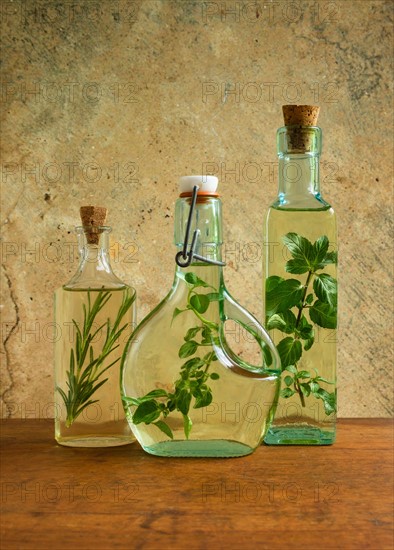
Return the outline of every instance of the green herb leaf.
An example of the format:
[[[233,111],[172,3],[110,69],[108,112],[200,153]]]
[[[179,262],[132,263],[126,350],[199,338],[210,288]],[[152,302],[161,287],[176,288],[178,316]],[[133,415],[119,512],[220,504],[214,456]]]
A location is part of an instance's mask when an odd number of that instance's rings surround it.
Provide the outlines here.
[[[190,417],[186,414],[184,414],[183,417],[184,428],[184,432],[186,437],[186,439],[188,439],[192,428],[192,421]]]
[[[290,376],[286,376],[283,381],[284,381],[285,385],[288,386],[292,385],[294,381],[292,377]]]
[[[159,420],[153,423],[156,426],[171,439],[173,439],[173,434],[171,428],[163,421]]]
[[[190,356],[193,355],[196,351],[198,347],[198,343],[196,341],[192,340],[191,341],[185,342],[181,347],[179,350],[178,355],[181,358],[185,358]]]
[[[316,241],[313,246],[313,265],[315,269],[319,267],[317,266],[323,261],[326,256],[329,244],[329,240],[328,240],[327,236],[323,236],[316,240]]]
[[[202,327],[193,327],[188,330],[184,338],[185,341],[188,341],[194,338],[199,331],[200,331]]]
[[[185,274],[185,281],[189,284],[193,285],[195,287],[211,287],[207,283],[198,277],[195,273],[190,272]]]
[[[304,342],[304,350],[307,351],[313,346],[314,342],[314,337],[312,337],[308,339]]]
[[[210,374],[210,378],[213,380],[218,380],[220,378],[219,374],[218,374],[214,372]]]
[[[160,410],[156,401],[154,400],[150,400],[144,402],[139,405],[133,414],[132,419],[133,423],[137,425],[143,422],[147,424],[154,422],[160,415]]]
[[[205,407],[211,404],[213,398],[212,393],[209,389],[202,392],[200,396],[196,398],[196,401],[194,407],[195,409]]]
[[[186,310],[180,310],[182,309],[175,308],[173,313],[172,320],[172,321],[180,314],[184,311]]]
[[[298,373],[297,368],[293,365],[289,365],[287,366],[282,370],[284,370],[296,375]]]
[[[205,313],[209,306],[210,302],[206,295],[202,294],[194,294],[190,299],[190,303],[194,310],[201,314]]]
[[[337,264],[338,259],[337,254],[338,253],[333,251],[327,253],[324,259],[321,263],[321,267],[332,264]]]
[[[311,391],[309,383],[301,383],[300,386],[301,391],[307,398],[310,395]]]
[[[327,274],[323,273],[318,275],[317,274],[314,281],[313,286],[315,293],[319,300],[330,305],[331,307],[335,308],[337,305],[337,282],[334,278]]]
[[[291,253],[294,259],[302,259],[310,266],[313,259],[314,254],[313,247],[312,243],[307,239],[295,233],[290,232],[283,237],[283,241],[285,245]]]
[[[296,334],[301,338],[305,340],[308,340],[314,337],[314,331],[313,326],[309,323],[304,315],[302,315],[299,320],[297,329],[295,329]]]
[[[308,261],[304,258],[294,258],[288,261],[287,261],[285,266],[286,272],[294,274],[302,274],[308,272],[311,268],[310,262]]]
[[[280,283],[266,294],[266,315],[269,317],[277,313],[283,312],[297,305],[302,298],[303,292],[303,286],[297,279],[289,279],[283,281]]]
[[[305,302],[310,305],[311,304],[312,304],[314,297],[312,293],[310,293],[306,298]]]
[[[186,416],[188,414],[192,397],[192,395],[188,390],[184,389],[183,389],[178,393],[176,401],[177,409]]]
[[[298,371],[297,378],[310,378],[311,376],[310,372],[305,370]]]
[[[276,287],[277,287],[279,283],[280,283],[285,280],[284,279],[278,276],[271,276],[266,279],[265,288],[266,292],[268,292],[272,290]]]
[[[284,398],[288,398],[294,395],[296,392],[290,388],[287,387],[287,388],[282,389],[280,392],[280,396]]]
[[[280,356],[282,366],[282,370],[286,369],[288,366],[293,365],[299,360],[302,354],[302,346],[300,341],[295,339],[291,337],[287,337],[279,342],[277,346],[277,349]]]
[[[337,325],[337,312],[336,308],[332,308],[329,304],[317,300],[309,310],[309,314],[312,321],[323,328],[330,328],[334,329]]]
[[[295,328],[296,322],[296,318],[293,312],[289,310],[284,311],[273,315],[267,320],[266,324],[268,330],[277,329],[288,334],[293,333]]]

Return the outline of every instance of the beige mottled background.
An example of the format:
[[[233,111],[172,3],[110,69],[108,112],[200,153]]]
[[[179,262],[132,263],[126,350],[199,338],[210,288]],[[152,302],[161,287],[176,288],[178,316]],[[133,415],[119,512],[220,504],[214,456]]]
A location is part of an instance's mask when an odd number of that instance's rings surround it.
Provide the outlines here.
[[[392,365],[390,356],[392,332],[392,242],[390,233],[392,157],[392,31],[393,5],[390,0],[270,1],[109,0],[1,1],[3,53],[2,106],[2,363],[1,372],[2,416],[43,417],[52,415],[52,293],[77,268],[72,228],[78,221],[79,205],[93,202],[108,206],[113,233],[114,268],[119,276],[137,288],[140,320],[170,288],[174,268],[172,239],[174,206],[179,175],[209,171],[219,174],[224,208],[228,289],[257,316],[261,318],[261,235],[264,212],[276,193],[275,131],[281,124],[282,103],[315,103],[321,106],[320,124],[324,132],[322,183],[324,192],[339,215],[341,287],[339,349],[339,415],[344,416],[390,416],[392,412]]]

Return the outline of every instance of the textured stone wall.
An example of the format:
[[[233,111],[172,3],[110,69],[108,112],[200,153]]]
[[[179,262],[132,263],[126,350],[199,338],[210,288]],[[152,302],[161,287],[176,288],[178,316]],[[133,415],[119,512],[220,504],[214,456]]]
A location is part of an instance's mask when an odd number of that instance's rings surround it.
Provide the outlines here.
[[[392,319],[392,244],[390,230],[392,147],[392,2],[360,0],[273,2],[259,0],[202,2],[183,0],[58,0],[5,0],[1,3],[3,52],[2,117],[2,365],[1,369],[2,415],[21,417],[49,416],[53,399],[53,366],[51,332],[53,290],[69,279],[76,267],[73,231],[81,204],[94,203],[109,207],[109,223],[113,226],[114,268],[118,275],[137,289],[140,321],[170,288],[174,269],[173,218],[178,176],[210,170],[220,176],[225,228],[226,280],[231,293],[256,316],[261,317],[261,242],[263,215],[276,193],[275,131],[282,123],[282,103],[311,103],[321,105],[320,125],[323,129],[322,187],[339,216],[340,261],[339,416],[390,416],[392,412],[392,366],[390,354]]]

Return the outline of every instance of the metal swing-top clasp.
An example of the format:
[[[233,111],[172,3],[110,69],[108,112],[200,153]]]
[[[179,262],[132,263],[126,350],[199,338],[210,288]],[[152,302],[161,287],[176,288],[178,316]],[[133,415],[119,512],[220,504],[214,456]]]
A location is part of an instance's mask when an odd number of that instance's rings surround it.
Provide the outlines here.
[[[184,268],[190,266],[193,260],[196,259],[209,264],[220,266],[226,266],[225,262],[216,260],[212,260],[195,253],[195,248],[200,230],[198,229],[194,230],[192,239],[189,251],[187,250],[192,219],[195,208],[199,186],[195,185],[193,188],[191,205],[187,222],[184,240],[183,250],[177,253],[175,257],[175,261],[179,267]]]

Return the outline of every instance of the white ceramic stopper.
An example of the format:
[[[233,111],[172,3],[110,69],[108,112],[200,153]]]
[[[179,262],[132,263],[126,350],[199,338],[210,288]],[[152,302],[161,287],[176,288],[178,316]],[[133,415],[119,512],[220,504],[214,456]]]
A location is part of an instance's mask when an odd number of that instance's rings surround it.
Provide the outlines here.
[[[216,176],[208,175],[191,175],[181,177],[179,181],[179,191],[182,193],[189,192],[193,191],[194,186],[198,186],[200,191],[215,193],[217,189],[218,185],[218,179]]]

